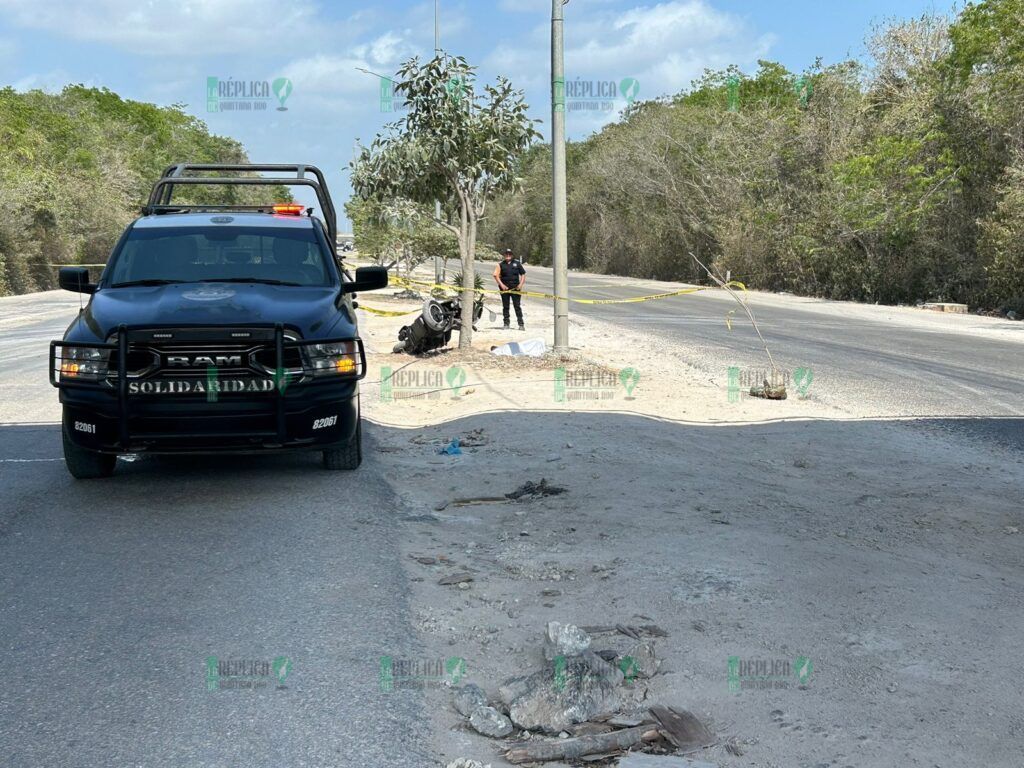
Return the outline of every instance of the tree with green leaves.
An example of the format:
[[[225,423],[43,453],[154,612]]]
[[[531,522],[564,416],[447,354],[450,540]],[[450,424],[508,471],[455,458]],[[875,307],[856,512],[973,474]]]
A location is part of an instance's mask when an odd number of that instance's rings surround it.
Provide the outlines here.
[[[688,253],[755,288],[891,304],[944,299],[989,308],[1024,307],[1024,0],[983,0],[968,3],[960,13],[888,20],[869,31],[866,59],[825,66],[819,61],[800,74],[765,60],[749,75],[735,67],[707,72],[684,92],[634,104],[596,134],[568,146],[570,265],[618,274],[706,282]],[[550,236],[539,213],[550,201],[549,162],[538,147],[523,161],[523,192],[498,196],[480,236],[488,240],[541,246]]]
[[[155,180],[168,164],[184,161],[202,163],[247,163],[244,148],[235,140],[210,134],[202,121],[184,112],[180,105],[165,107],[123,99],[109,90],[70,84],[57,94],[0,88],[0,295],[50,289],[56,286],[56,271],[49,264],[103,263],[126,225],[138,214]],[[286,187],[265,188],[213,187],[182,190],[179,198],[196,202],[265,202],[291,199]]]
[[[469,348],[472,341],[472,321],[477,230],[489,201],[499,194],[515,191],[521,183],[517,175],[518,160],[539,135],[527,113],[522,91],[514,89],[508,79],[500,78],[477,94],[474,68],[462,57],[439,56],[423,64],[415,57],[399,68],[395,90],[409,108],[405,118],[387,126],[385,134],[375,138],[370,147],[361,147],[351,164],[353,187],[360,198],[385,202],[403,198],[424,206],[440,199],[450,216],[434,223],[449,230],[457,237],[463,276],[460,348]]]
[[[446,260],[459,257],[458,242],[452,233],[435,225],[428,206],[416,204],[405,198],[398,198],[385,202],[354,198],[345,204],[346,215],[352,222],[356,248],[380,264],[398,263],[408,276],[419,265],[436,256]]]

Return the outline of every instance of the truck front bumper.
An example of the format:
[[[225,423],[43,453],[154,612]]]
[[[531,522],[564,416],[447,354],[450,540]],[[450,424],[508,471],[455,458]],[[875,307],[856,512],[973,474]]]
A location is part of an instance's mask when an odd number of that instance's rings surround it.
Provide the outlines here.
[[[120,329],[115,344],[51,343],[51,382],[60,389],[60,400],[64,407],[64,427],[71,442],[84,448],[103,453],[236,453],[327,448],[353,439],[359,420],[358,381],[365,376],[365,355],[359,339],[298,341],[285,339],[280,326],[267,330],[267,351],[275,365],[260,370],[225,372],[214,370],[175,377],[162,368],[140,376],[130,371],[129,359],[145,346],[132,340],[138,333]],[[350,343],[356,364],[350,373],[315,376],[294,360],[308,358],[293,351],[310,344],[324,345]],[[98,348],[108,361],[106,374],[93,381],[80,381],[66,375],[63,347]]]

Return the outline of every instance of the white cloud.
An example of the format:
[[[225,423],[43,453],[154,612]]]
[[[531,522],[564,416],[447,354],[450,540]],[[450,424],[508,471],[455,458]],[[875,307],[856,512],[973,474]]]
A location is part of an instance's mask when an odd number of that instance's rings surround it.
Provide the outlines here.
[[[392,76],[400,63],[418,51],[410,42],[408,33],[389,31],[370,41],[353,47],[342,55],[320,54],[295,60],[282,67],[282,74],[291,79],[296,90],[312,94],[351,94],[376,92],[379,87],[379,79],[360,70],[366,70],[386,76]]]
[[[499,6],[503,11],[540,14],[546,12],[550,18],[552,6],[551,0],[501,0]],[[581,7],[607,5],[615,2],[617,0],[575,0],[571,4],[573,10]],[[567,7],[565,13],[570,12]]]
[[[44,3],[27,4],[20,0],[0,0],[0,8],[8,24],[18,27],[41,30],[77,40],[104,44],[137,54],[194,56],[205,54],[225,54],[291,48],[299,41],[308,43],[323,25],[317,23],[317,8],[311,0],[290,0],[284,3],[255,3],[244,0],[133,0],[50,0]]]
[[[707,69],[721,69],[732,63],[748,69],[768,54],[775,40],[772,35],[760,34],[741,17],[716,9],[706,0],[671,0],[654,5],[637,6],[625,11],[591,8],[583,15],[575,1],[566,6],[566,80],[595,80],[619,82],[628,76],[639,81],[639,99],[650,99],[677,93],[686,88]],[[538,24],[520,46],[500,46],[486,61],[489,70],[514,74],[514,83],[536,94],[537,88],[547,92],[549,73],[549,24]],[[566,113],[570,134],[579,135],[589,132],[612,120],[626,103],[622,99],[612,111],[579,111]],[[539,5],[540,0],[504,0],[503,7],[524,9]],[[533,99],[535,105],[544,105],[546,100]]]
[[[85,85],[87,87],[98,87],[99,79],[95,76],[83,80],[80,76],[74,77],[64,69],[57,69],[47,72],[35,73],[24,76],[11,84],[15,91],[40,90],[49,93],[58,93],[66,86],[72,83]]]

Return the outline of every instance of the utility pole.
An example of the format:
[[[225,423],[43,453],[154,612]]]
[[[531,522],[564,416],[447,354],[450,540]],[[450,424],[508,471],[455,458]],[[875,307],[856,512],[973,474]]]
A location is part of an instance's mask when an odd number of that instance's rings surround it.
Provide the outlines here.
[[[435,0],[434,7],[434,49],[435,57],[440,55],[439,0]],[[443,284],[445,276],[440,261],[440,255],[436,253],[434,258],[435,274],[435,284]],[[435,220],[440,221],[441,217],[441,204],[439,200],[435,200]]]
[[[564,46],[563,28],[564,24],[563,7],[569,0],[552,0],[551,56],[552,60],[552,134],[551,138],[553,169],[553,229],[552,233],[554,294],[558,297],[554,300],[554,351],[563,353],[568,351],[567,214],[566,189]]]

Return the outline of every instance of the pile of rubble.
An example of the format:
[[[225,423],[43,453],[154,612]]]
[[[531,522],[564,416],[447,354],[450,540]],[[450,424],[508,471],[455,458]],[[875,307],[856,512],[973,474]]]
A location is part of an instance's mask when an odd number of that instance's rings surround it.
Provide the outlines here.
[[[512,764],[541,765],[547,761],[582,760],[589,764],[616,764],[621,768],[712,768],[711,764],[680,756],[711,746],[718,741],[703,723],[686,710],[642,704],[647,694],[644,681],[656,675],[661,663],[655,652],[655,638],[666,634],[654,625],[639,627],[593,627],[593,631],[619,631],[632,641],[627,651],[592,650],[592,636],[576,625],[551,622],[546,627],[543,646],[544,666],[531,674],[505,679],[492,699],[479,685],[468,683],[455,690],[453,704],[471,728],[488,737],[516,740],[506,745],[504,758]],[[489,768],[476,761],[463,759],[449,763],[447,768]]]

